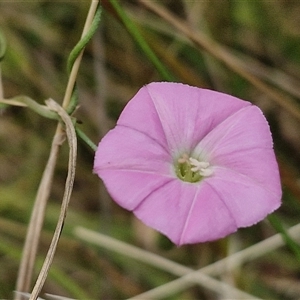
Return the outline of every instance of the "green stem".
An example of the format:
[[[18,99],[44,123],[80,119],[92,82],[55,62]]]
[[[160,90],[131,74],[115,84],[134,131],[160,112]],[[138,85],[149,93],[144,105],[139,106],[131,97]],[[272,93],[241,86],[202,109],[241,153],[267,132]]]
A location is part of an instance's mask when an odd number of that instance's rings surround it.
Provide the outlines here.
[[[59,118],[57,114],[49,109],[49,108],[43,105],[38,104],[38,103],[29,97],[27,96],[17,96],[9,100],[11,100],[16,101],[22,103],[23,103],[28,107],[40,115],[44,117],[56,120],[60,119]]]
[[[98,7],[91,25],[88,31],[79,41],[72,50],[68,57],[67,66],[68,73],[70,73],[73,65],[80,53],[85,47],[95,33],[97,29],[101,19],[101,15],[102,11],[101,6]]]
[[[96,145],[90,140],[86,134],[77,127],[75,127],[76,133],[78,137],[82,140],[95,152],[97,149],[97,145]]]
[[[99,6],[96,12],[90,27],[86,34],[85,34],[75,46],[72,50],[68,58],[67,65],[67,70],[70,75],[73,66],[76,60],[82,52],[87,44],[95,33],[99,25],[101,19],[101,15],[102,11],[101,6]],[[78,95],[76,85],[75,83],[72,93],[72,94],[69,105],[68,105],[66,110],[70,115],[74,111],[78,104]]]

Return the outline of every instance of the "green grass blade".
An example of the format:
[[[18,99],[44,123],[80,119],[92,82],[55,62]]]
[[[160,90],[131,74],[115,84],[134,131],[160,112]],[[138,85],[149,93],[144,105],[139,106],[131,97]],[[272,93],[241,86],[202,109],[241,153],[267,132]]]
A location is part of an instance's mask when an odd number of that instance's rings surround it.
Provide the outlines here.
[[[281,234],[288,248],[292,251],[299,262],[300,262],[300,245],[291,238],[293,237],[291,237],[283,226],[278,217],[273,214],[268,216],[268,219],[270,223],[277,232]]]
[[[122,7],[117,0],[111,0],[110,2],[120,17],[129,33],[131,34],[135,41],[144,53],[153,64],[164,80],[171,81],[176,81],[176,79],[167,69],[161,62],[145,40],[138,29],[136,24],[129,18]]]

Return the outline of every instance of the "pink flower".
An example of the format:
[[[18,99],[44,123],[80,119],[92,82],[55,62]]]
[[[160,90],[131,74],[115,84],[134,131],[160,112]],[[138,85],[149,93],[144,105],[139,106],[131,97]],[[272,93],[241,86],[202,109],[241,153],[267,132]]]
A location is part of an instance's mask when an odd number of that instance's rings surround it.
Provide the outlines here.
[[[250,103],[222,93],[181,84],[161,82],[149,84],[141,88],[125,108],[120,117],[115,128],[108,133],[100,142],[95,156],[94,171],[101,177],[113,199],[121,206],[131,211],[146,224],[165,234],[177,245],[209,241],[221,238],[236,231],[240,227],[250,226],[260,221],[281,205],[281,188],[277,162],[274,153],[270,130],[267,122],[260,109]]]

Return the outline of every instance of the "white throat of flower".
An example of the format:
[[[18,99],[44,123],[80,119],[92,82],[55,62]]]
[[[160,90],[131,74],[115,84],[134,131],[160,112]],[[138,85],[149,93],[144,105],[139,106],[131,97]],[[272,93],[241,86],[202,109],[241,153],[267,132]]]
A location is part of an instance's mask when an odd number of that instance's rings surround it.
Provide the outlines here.
[[[203,177],[207,177],[212,175],[213,174],[213,170],[209,162],[205,161],[201,161],[192,157],[188,157],[190,156],[186,154],[183,154],[175,163],[175,168],[177,177],[182,180],[187,182],[191,182],[194,183],[200,181]]]

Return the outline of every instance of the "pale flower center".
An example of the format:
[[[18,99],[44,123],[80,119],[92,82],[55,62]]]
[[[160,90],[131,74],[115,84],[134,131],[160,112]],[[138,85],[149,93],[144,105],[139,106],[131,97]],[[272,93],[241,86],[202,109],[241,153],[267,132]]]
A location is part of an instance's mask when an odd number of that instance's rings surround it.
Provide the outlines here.
[[[188,157],[190,156],[186,154],[183,154],[175,163],[175,168],[177,177],[182,180],[188,182],[190,182],[194,183],[199,181],[204,177],[212,176],[213,172],[209,162],[203,161],[201,161],[192,157]]]

